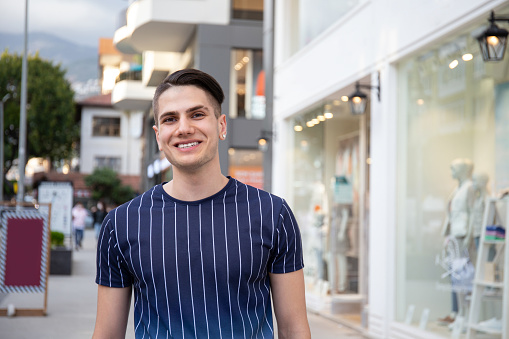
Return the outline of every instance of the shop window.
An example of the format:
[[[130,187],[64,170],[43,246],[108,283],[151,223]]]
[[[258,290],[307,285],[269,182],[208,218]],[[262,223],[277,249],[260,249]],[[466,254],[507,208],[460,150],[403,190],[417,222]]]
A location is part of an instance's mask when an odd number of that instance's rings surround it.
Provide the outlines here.
[[[120,137],[120,117],[106,117],[94,116],[92,123],[92,136],[99,136]]]
[[[367,167],[368,131],[361,131],[361,119],[367,120],[366,116],[351,116],[347,103],[338,102],[318,107],[307,114],[294,118],[290,125],[293,144],[289,152],[291,164],[287,182],[291,189],[289,199],[303,235],[303,247],[305,264],[304,272],[307,283],[307,293],[318,295],[357,294],[350,299],[357,303],[360,311],[362,299],[359,295],[367,292],[361,265],[367,255],[361,251],[365,247],[361,243],[367,227],[365,223],[367,210],[364,206],[367,193]],[[366,145],[364,151],[361,145]],[[325,119],[324,112],[328,113]]]
[[[244,183],[258,188],[263,189],[263,154],[261,151],[250,149],[246,149],[230,148],[228,152],[229,156],[229,175]]]
[[[451,338],[451,332],[447,325],[460,316],[468,323],[470,290],[458,284],[459,273],[451,264],[461,257],[466,258],[475,264],[484,211],[483,205],[485,197],[509,186],[509,114],[507,110],[509,102],[509,58],[494,66],[484,63],[476,40],[470,33],[455,38],[414,57],[402,61],[398,66],[398,142],[397,207],[396,320],[420,326],[420,316],[410,317],[412,309],[421,314],[425,309],[428,313],[427,330]],[[500,318],[501,299],[475,310],[482,319]],[[471,285],[473,276],[468,278]]]
[[[231,53],[230,84],[230,91],[229,114],[230,118],[261,119],[265,118],[265,79],[263,69],[263,62],[262,58],[263,54],[261,50],[233,49]]]
[[[109,168],[117,172],[120,172],[121,168],[121,161],[120,157],[112,157],[100,156],[96,156],[94,159],[94,169],[97,168]]]
[[[232,0],[232,18],[235,19],[254,20],[263,21],[263,6],[264,0]]]

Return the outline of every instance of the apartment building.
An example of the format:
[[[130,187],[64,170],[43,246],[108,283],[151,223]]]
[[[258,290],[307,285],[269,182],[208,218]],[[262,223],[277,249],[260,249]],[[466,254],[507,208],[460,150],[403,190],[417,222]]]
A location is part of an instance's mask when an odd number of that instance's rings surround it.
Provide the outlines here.
[[[151,102],[156,86],[171,72],[184,68],[196,68],[215,76],[225,92],[225,101],[222,106],[222,112],[227,115],[228,131],[226,142],[220,143],[220,162],[224,174],[233,176],[245,182],[259,187],[263,186],[263,154],[258,149],[258,139],[261,134],[265,110],[263,67],[263,0],[236,1],[218,0],[192,1],[139,0],[131,2],[126,10],[120,14],[120,23],[114,37],[115,47],[123,53],[138,55],[140,62],[137,77],[120,77],[112,91],[112,104],[125,110],[139,110],[144,112],[143,125],[142,185],[145,190],[157,183],[172,180],[171,165],[158,150],[152,127],[154,123]],[[133,72],[132,68],[121,72]]]

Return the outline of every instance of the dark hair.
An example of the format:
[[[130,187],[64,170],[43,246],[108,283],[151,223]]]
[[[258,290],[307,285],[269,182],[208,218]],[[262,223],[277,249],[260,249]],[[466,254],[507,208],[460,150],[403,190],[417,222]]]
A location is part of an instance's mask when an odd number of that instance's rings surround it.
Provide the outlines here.
[[[214,107],[216,117],[219,117],[221,113],[221,105],[224,100],[224,93],[220,85],[213,77],[206,73],[196,69],[185,69],[174,72],[166,77],[161,84],[159,84],[155,91],[153,102],[154,120],[157,125],[157,119],[159,108],[158,100],[163,93],[170,88],[180,86],[195,86],[203,90],[210,98]]]

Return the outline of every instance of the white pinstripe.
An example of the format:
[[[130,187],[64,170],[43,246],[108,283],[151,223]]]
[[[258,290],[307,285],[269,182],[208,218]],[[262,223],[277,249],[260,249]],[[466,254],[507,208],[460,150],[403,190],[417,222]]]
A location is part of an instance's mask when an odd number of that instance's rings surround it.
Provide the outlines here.
[[[237,203],[238,190],[237,181],[235,181],[236,188],[235,193],[236,218],[237,234],[238,241],[239,263],[239,278],[237,296],[237,302],[242,321],[244,336],[244,338],[246,338],[246,334],[244,320],[240,306],[240,288],[242,273],[242,257],[240,247],[240,233],[238,215],[238,201]]]
[[[177,282],[177,286],[179,301],[180,319],[181,317],[182,332],[183,338],[185,337],[184,328],[184,324],[183,319],[181,301],[180,290],[180,286],[179,273],[178,266],[177,237],[177,209],[176,202],[174,202],[174,206],[175,210],[174,216],[175,220],[174,219],[175,240],[175,258],[176,270]]]
[[[253,251],[252,230],[250,207],[249,198],[249,191],[247,185],[245,185],[246,191],[247,208],[248,212],[248,217],[249,233],[250,243],[251,261],[250,274],[248,280],[249,281],[251,281],[253,272],[253,255],[254,257]],[[247,288],[248,292],[248,296],[246,306],[247,314],[251,329],[251,338],[253,337],[254,333],[253,325],[249,314],[250,289],[248,284]]]
[[[154,287],[155,301],[156,313],[159,314],[157,291],[155,284],[154,274],[153,263],[153,259],[152,240],[153,220],[152,213],[150,213],[149,231],[150,237],[149,237],[150,259],[150,264],[151,272],[153,287]],[[152,210],[154,205],[153,198],[154,189],[153,191],[152,189],[150,198],[151,200],[151,205],[150,210]],[[158,321],[156,333],[156,338],[158,337],[159,327],[159,319],[155,319]],[[150,324],[151,322],[150,316],[151,312],[147,312],[149,313],[149,319],[148,323],[147,328],[150,328]]]
[[[161,196],[162,204],[162,208],[161,213],[162,217],[161,228],[162,235],[161,239],[162,243],[162,252],[163,270],[163,274],[165,293],[168,319],[169,333],[167,332],[166,338],[167,337],[168,339],[168,335],[171,335],[171,323],[170,310],[168,293],[167,286],[166,270],[165,257],[165,222],[164,217],[165,201],[163,197],[164,196]]]
[[[214,221],[214,212],[213,203],[214,201],[212,199],[211,204],[211,211],[212,219],[211,217],[212,223],[212,233],[213,249],[214,269],[215,278],[216,298],[217,306],[218,322],[219,326],[220,338],[222,338],[221,321],[219,306],[218,292],[217,273],[216,260],[215,239],[215,235],[214,228],[215,230],[213,219]]]
[[[189,275],[190,283],[191,297],[191,301],[193,313],[193,329],[195,337],[196,335],[196,326],[195,311],[194,302],[192,282],[191,265],[190,243],[189,232],[189,205],[187,205],[186,208],[187,216],[186,214],[187,222],[187,239],[188,259]]]
[[[290,221],[293,229],[293,234],[296,235],[295,225],[294,224],[292,216],[291,218],[291,213],[287,207],[286,205],[283,205],[287,212],[289,216]],[[296,257],[294,253],[294,271],[296,268]],[[298,250],[297,249],[297,241],[295,241],[294,246],[294,251]]]
[[[201,260],[202,278],[204,300],[204,302],[205,320],[207,329],[207,338],[210,338],[210,333],[208,321],[207,309],[206,294],[205,286],[204,271],[203,260],[202,239],[202,225],[201,206],[202,206],[200,203],[199,208],[199,218],[200,238],[200,256]]]
[[[226,211],[226,205],[225,200],[226,196],[226,192],[225,191],[223,198],[223,214],[224,222],[225,240],[226,256],[227,278],[227,285],[228,291],[229,307],[230,321],[232,333],[232,339],[233,337],[233,323],[231,301],[230,289],[230,285],[228,280],[230,275],[229,272],[229,264],[228,249],[227,232]]]

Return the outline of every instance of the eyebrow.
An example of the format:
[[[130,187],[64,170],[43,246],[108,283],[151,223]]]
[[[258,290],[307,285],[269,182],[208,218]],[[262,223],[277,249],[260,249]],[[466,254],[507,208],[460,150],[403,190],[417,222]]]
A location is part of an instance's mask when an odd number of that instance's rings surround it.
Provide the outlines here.
[[[209,112],[209,108],[203,105],[198,105],[187,109],[185,112],[187,114],[191,113],[198,110],[204,110],[208,112]],[[178,112],[176,111],[167,111],[169,112],[165,112],[160,115],[159,120],[163,119],[165,117],[173,115],[178,115]]]

